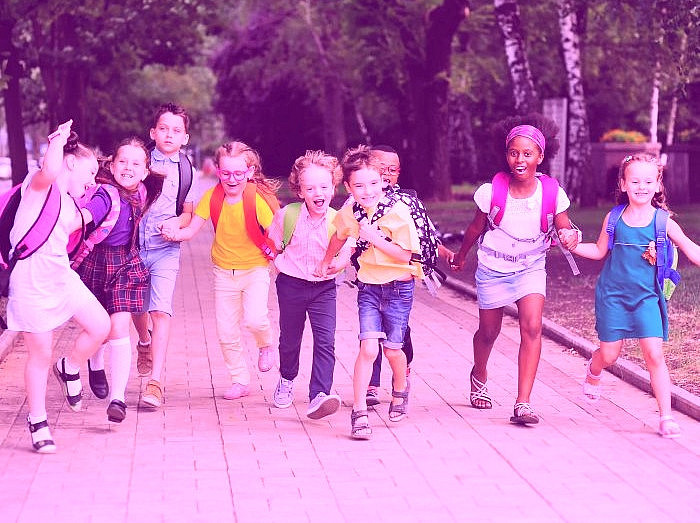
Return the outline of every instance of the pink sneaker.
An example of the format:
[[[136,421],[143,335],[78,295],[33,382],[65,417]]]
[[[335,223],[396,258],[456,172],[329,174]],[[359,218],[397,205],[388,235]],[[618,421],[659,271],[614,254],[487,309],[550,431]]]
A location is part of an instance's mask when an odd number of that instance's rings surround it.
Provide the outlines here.
[[[267,372],[272,368],[273,364],[273,358],[272,349],[269,347],[264,347],[259,349],[258,368],[261,372]]]
[[[248,385],[243,385],[238,383],[234,383],[223,395],[224,399],[231,400],[237,399],[243,397],[248,396],[250,392]]]

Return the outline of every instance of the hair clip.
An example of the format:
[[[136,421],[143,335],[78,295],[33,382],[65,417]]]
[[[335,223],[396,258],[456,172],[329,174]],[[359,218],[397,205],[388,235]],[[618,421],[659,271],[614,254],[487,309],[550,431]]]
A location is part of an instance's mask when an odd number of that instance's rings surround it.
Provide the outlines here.
[[[632,155],[628,155],[623,159],[623,163],[626,163],[632,160],[633,158],[633,156]]]

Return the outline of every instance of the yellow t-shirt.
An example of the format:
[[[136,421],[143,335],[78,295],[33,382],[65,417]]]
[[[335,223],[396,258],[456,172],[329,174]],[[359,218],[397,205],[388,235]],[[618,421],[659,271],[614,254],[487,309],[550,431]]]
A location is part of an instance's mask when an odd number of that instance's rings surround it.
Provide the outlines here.
[[[243,199],[234,204],[229,204],[224,200],[218,222],[211,253],[213,263],[219,267],[226,269],[248,269],[268,265],[268,261],[259,249],[248,236],[245,226]],[[260,194],[256,194],[256,209],[258,221],[266,230],[269,226],[273,216],[272,211]],[[210,219],[210,202],[214,187],[205,193],[196,208],[195,214],[205,220]]]
[[[420,277],[420,267],[412,263],[400,262],[371,245],[358,258],[359,265],[358,278],[361,282],[373,284],[382,284],[398,280],[406,280],[412,277]],[[380,218],[375,223],[386,237],[403,248],[417,254],[421,252],[418,234],[409,209],[403,202],[398,201]],[[339,240],[343,240],[349,237],[359,238],[359,224],[355,218],[352,209],[353,205],[347,205],[337,212],[334,222]],[[373,215],[373,210],[369,210],[368,216]]]

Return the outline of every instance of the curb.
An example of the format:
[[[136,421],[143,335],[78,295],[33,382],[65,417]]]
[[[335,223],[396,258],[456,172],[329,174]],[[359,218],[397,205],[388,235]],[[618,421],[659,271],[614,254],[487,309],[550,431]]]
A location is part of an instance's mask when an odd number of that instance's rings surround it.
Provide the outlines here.
[[[555,341],[573,349],[586,359],[590,358],[592,353],[597,349],[596,345],[552,321],[543,317],[543,334]],[[606,369],[609,372],[624,381],[652,395],[651,385],[648,372],[638,365],[629,361],[618,359],[616,363]],[[693,394],[675,385],[671,385],[671,394],[672,408],[699,421],[700,421],[700,397]],[[476,300],[476,287],[448,277],[444,285]],[[517,318],[518,314],[516,306],[512,304],[504,307],[504,312],[510,316]]]

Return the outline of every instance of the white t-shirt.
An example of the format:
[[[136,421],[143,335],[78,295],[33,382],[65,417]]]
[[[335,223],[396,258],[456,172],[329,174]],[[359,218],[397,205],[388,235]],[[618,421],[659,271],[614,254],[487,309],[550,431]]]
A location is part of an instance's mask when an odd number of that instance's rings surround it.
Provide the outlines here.
[[[486,249],[479,248],[477,255],[479,263],[497,272],[507,273],[519,271],[529,267],[543,259],[545,255],[545,251],[528,256],[515,262],[494,256],[487,249],[511,255],[515,255],[537,249],[545,245],[545,236],[540,229],[542,198],[542,186],[539,179],[535,192],[527,198],[514,198],[508,193],[504,213],[499,227],[487,230],[483,237],[480,247],[485,245]],[[478,188],[474,195],[474,200],[478,208],[487,215],[490,211],[492,192],[492,183],[485,183]],[[559,186],[555,214],[561,213],[569,208],[570,202],[564,190]],[[513,238],[526,239],[533,241],[519,241]]]

